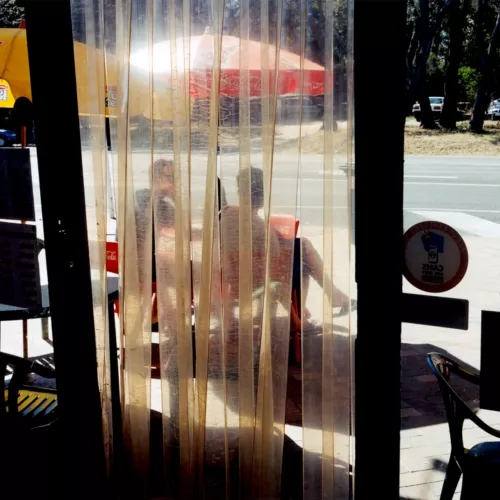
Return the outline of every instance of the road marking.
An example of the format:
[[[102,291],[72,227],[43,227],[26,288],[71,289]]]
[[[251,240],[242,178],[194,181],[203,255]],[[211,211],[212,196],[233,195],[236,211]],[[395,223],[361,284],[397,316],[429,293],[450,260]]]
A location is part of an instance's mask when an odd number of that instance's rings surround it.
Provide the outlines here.
[[[485,170],[492,170],[497,169],[500,165],[498,164],[473,163],[461,164],[447,163],[439,164],[433,163],[413,164],[405,163],[405,171],[412,170],[416,171],[421,170],[434,170],[434,173],[439,173],[442,169],[446,170],[455,169],[455,168],[461,171],[468,169],[473,170],[478,167]]]
[[[319,209],[323,210],[323,205],[313,205],[303,206],[297,205],[297,209],[305,209],[303,210],[312,209]],[[274,208],[273,207],[272,211],[280,209],[296,208],[293,206],[278,206]],[[341,209],[346,210],[350,207],[344,206],[334,206],[331,208],[336,209]]]
[[[406,161],[410,160],[411,161],[415,160],[433,161],[437,163],[447,162],[449,158],[459,159],[465,161],[473,161],[479,159],[484,159],[498,161],[500,164],[500,158],[497,156],[484,156],[479,155],[475,156],[449,155],[437,155],[433,156],[425,155],[406,155]]]
[[[462,209],[444,208],[422,208],[404,207],[404,210],[411,211],[425,211],[448,212],[453,212],[476,213],[483,213],[500,214],[500,210],[492,210],[472,209],[460,208]]]
[[[411,213],[423,218],[423,220],[435,220],[439,222],[443,222],[449,225],[459,232],[462,232],[482,237],[500,238],[500,224],[495,223],[463,212],[445,212],[419,211],[411,210]]]
[[[456,179],[459,177],[453,176],[443,176],[425,175],[404,175],[405,178],[421,178],[426,179],[424,178],[431,179]]]
[[[430,183],[426,182],[416,182],[410,181],[403,184],[414,185],[437,186],[450,186],[473,187],[500,187],[500,184],[490,184],[468,183],[454,183],[434,182]]]

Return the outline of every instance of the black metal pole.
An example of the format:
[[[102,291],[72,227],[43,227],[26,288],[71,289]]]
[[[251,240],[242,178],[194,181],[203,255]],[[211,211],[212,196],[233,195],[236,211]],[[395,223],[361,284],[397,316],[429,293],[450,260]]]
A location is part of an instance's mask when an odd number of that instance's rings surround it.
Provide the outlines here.
[[[63,470],[57,471],[58,483],[56,489],[61,498],[103,499],[110,498],[107,491],[100,402],[97,374],[96,351],[83,178],[70,4],[70,0],[24,0],[29,59],[37,141],[37,151],[47,262],[61,428],[62,432],[61,447]]]
[[[406,0],[355,0],[354,56],[355,64],[355,148],[356,278],[358,289],[358,332],[355,347],[355,495],[358,500],[372,499],[377,496],[388,500],[399,499],[400,365],[403,227],[403,187],[406,53],[405,48]]]

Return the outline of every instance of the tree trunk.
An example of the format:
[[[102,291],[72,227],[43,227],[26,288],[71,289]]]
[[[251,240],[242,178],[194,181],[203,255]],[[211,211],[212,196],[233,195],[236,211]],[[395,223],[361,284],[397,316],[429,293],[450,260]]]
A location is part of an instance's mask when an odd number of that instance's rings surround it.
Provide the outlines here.
[[[456,130],[458,91],[458,72],[463,56],[463,31],[466,8],[464,0],[462,7],[459,2],[452,5],[449,10],[449,47],[447,68],[446,69],[445,92],[443,109],[441,114],[440,123],[443,128],[450,130]]]
[[[421,111],[421,117],[420,128],[427,129],[438,129],[437,125],[435,121],[429,99],[427,93],[423,91],[419,98],[420,107]]]
[[[483,129],[484,121],[490,98],[492,62],[499,39],[500,35],[500,8],[499,10],[495,25],[491,34],[490,41],[486,53],[481,57],[480,70],[480,81],[477,89],[476,96],[469,128],[471,132],[478,133],[482,133]]]
[[[420,41],[420,48],[416,58],[415,66],[412,72],[410,83],[407,95],[407,100],[406,105],[409,110],[415,101],[417,95],[422,93],[420,89],[425,76],[428,58],[431,50],[436,33],[440,30],[443,19],[448,9],[454,4],[459,2],[459,0],[447,0],[436,16],[435,22],[431,24],[429,20],[429,15],[428,0],[420,0],[420,9],[422,33],[422,38]]]

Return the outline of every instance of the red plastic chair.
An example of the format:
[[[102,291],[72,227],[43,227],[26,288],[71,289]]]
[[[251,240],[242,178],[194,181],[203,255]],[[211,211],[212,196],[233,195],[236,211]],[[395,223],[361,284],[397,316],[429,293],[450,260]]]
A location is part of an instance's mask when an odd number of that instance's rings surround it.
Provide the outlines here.
[[[111,273],[118,274],[119,270],[118,251],[118,242],[112,242],[106,241],[106,270]],[[114,305],[115,313],[119,315],[119,300],[115,300]]]
[[[301,333],[302,325],[301,321],[300,292],[298,288],[300,285],[300,280],[296,280],[292,279],[292,290],[290,314],[290,327],[293,345],[294,356],[297,363],[301,362]],[[286,214],[275,214],[270,216],[270,225],[279,235],[283,240],[296,240],[300,222],[296,217]],[[280,248],[280,255],[279,260],[283,267],[279,266],[274,266],[274,273],[280,274],[288,272],[287,268],[289,268],[293,250],[296,245],[292,244]],[[292,274],[297,266],[294,264],[301,257],[294,252],[293,257],[293,261]]]
[[[295,217],[291,215],[285,214],[274,214],[270,216],[270,225],[282,238],[287,240],[291,239],[295,239],[297,236],[300,221]]]
[[[106,271],[112,273],[119,274],[118,247],[118,243],[113,241],[106,241]],[[152,311],[153,315],[155,315],[157,308],[156,286],[156,282],[152,282],[152,288],[153,298]],[[114,304],[116,314],[119,314],[119,299]]]

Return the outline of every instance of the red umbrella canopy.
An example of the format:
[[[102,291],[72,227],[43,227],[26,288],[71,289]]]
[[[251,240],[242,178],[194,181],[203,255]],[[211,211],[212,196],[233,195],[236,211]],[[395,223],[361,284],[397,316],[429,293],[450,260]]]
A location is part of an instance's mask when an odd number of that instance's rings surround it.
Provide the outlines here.
[[[273,84],[277,70],[277,91],[279,95],[299,93],[301,84],[301,57],[297,54],[283,50],[277,51],[276,47],[251,40],[242,40],[237,37],[222,35],[220,73],[220,95],[234,97],[246,92],[251,97],[262,96],[262,78],[269,77],[269,91],[273,92]],[[214,48],[217,41],[214,35],[207,33],[187,39],[180,38],[154,44],[152,58],[146,49],[132,54],[130,60],[133,68],[149,71],[152,63],[152,71],[155,76],[155,83],[169,85],[173,75],[190,71],[190,96],[197,98],[206,98],[210,97],[214,73]],[[302,62],[302,92],[306,95],[314,96],[324,94],[325,84],[325,67],[305,59]]]

